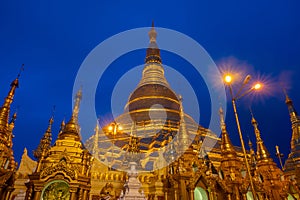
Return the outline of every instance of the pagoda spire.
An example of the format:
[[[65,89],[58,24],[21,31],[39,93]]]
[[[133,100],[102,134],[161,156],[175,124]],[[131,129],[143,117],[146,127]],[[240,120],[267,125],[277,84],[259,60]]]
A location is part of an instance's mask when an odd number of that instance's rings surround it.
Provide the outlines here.
[[[19,87],[19,79],[20,73],[15,80],[10,84],[10,88],[11,87],[9,92],[5,99],[3,104],[1,108],[0,109],[0,134],[2,134],[6,135],[8,130],[9,116],[11,104],[12,104],[16,89],[17,88]]]
[[[288,108],[289,113],[292,126],[292,130],[291,147],[291,151],[296,151],[294,150],[299,149],[300,151],[300,130],[299,132],[300,124],[300,120],[296,110],[294,107],[293,102],[287,94],[286,92],[285,94],[286,98],[285,102]]]
[[[240,171],[242,164],[238,157],[236,152],[233,146],[226,128],[224,113],[222,108],[219,109],[220,120],[221,134],[222,134],[221,141],[221,158],[220,173],[222,176],[222,182],[228,185],[228,189],[233,192],[227,193],[228,199],[235,199],[239,200],[241,199],[241,195],[238,189],[237,189],[241,183],[242,177]]]
[[[153,63],[163,64],[162,63],[160,55],[160,51],[156,42],[157,34],[157,33],[154,26],[154,22],[153,20],[151,29],[148,34],[149,36],[150,42],[146,53],[146,57],[145,60],[146,64]]]
[[[254,168],[255,168],[256,164],[256,159],[255,152],[253,148],[253,144],[249,136],[248,142],[249,150],[251,158],[250,163],[251,163],[251,167]]]
[[[95,131],[93,143],[93,149],[92,153],[93,151],[93,156],[99,159],[99,144],[98,146],[99,142],[99,133],[100,129],[98,119],[96,125],[96,126],[94,130]]]
[[[284,90],[285,94],[286,100],[285,102],[288,108],[291,123],[292,127],[292,135],[290,144],[291,146],[291,150],[286,161],[285,160],[284,169],[286,176],[296,180],[298,187],[300,187],[300,182],[299,167],[300,167],[298,163],[300,163],[300,119],[296,110],[294,107],[293,102],[289,96],[287,94]],[[293,175],[296,174],[296,176]]]
[[[260,130],[258,128],[258,124],[252,113],[252,119],[251,121],[254,128],[254,130],[256,138],[257,148],[257,160],[258,162],[263,161],[267,161],[271,160],[272,162],[272,158],[271,158],[269,153],[261,137]]]
[[[164,75],[164,71],[160,54],[160,50],[156,42],[157,33],[154,26],[154,22],[152,22],[152,26],[148,34],[149,36],[149,45],[146,51],[145,66],[143,71],[143,75],[139,85],[140,86],[148,84],[158,84],[163,85],[167,87],[169,87],[169,85]]]
[[[13,171],[16,169],[16,163],[14,159],[13,151],[12,147],[13,145],[12,141],[13,137],[13,133],[12,132],[14,127],[14,123],[16,119],[16,114],[14,114],[11,121],[9,121],[9,117],[10,113],[11,105],[12,104],[16,89],[17,88],[19,87],[19,81],[20,73],[19,73],[16,79],[11,83],[10,88],[10,89],[7,96],[5,97],[4,102],[1,108],[0,109],[0,139],[1,143],[0,148],[0,152],[2,152],[0,156],[0,167],[1,169],[5,169]]]
[[[82,97],[82,90],[80,89],[77,93],[75,97],[75,102],[71,118],[65,125],[63,128],[62,132],[59,134],[58,139],[62,139],[66,137],[73,137],[75,140],[80,141],[81,139],[79,131],[78,117],[80,104]]]
[[[51,147],[52,137],[52,130],[51,130],[53,122],[54,122],[53,116],[51,116],[51,118],[49,120],[48,127],[45,132],[42,138],[41,139],[39,144],[37,148],[33,153],[35,158],[36,158],[38,162],[36,170],[36,172],[39,172],[41,169],[41,164],[43,160],[48,154]]]
[[[236,156],[236,152],[233,146],[228,133],[227,131],[225,122],[224,117],[224,113],[222,108],[221,107],[219,111],[220,117],[220,123],[222,136],[221,141],[221,150],[223,155],[227,157],[232,157]]]
[[[51,118],[49,120],[48,127],[45,132],[42,138],[41,139],[39,144],[37,148],[34,152],[34,157],[38,159],[38,161],[42,159],[43,159],[43,157],[47,155],[48,152],[51,147],[52,137],[52,125],[54,121],[53,116],[51,116]]]
[[[181,95],[180,94],[178,100],[179,98],[180,108],[180,119],[179,136],[180,146],[181,150],[185,150],[186,151],[189,147],[189,135],[187,129],[185,120],[184,115],[183,103],[183,99]]]

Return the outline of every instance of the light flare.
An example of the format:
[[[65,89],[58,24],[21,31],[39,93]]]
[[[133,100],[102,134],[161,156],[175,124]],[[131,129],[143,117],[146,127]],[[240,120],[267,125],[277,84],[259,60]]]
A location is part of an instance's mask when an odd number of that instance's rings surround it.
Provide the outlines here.
[[[232,81],[232,76],[228,74],[226,76],[225,74],[224,81],[227,83],[231,83]]]
[[[262,84],[261,83],[257,83],[252,87],[256,90],[260,90],[262,88]]]

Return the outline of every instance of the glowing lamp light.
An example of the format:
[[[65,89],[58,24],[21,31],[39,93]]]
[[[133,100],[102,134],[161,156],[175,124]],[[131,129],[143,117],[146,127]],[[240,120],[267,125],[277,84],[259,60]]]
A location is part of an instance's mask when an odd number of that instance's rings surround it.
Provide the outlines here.
[[[224,78],[225,82],[227,83],[231,83],[232,81],[232,76],[228,75],[227,74]]]
[[[112,131],[113,129],[112,125],[111,127],[110,125],[108,128],[109,131]]]
[[[119,131],[123,130],[123,127],[122,126],[118,126],[118,130],[121,130]]]
[[[253,88],[256,90],[257,90],[261,89],[262,85],[263,84],[257,83],[256,83]]]

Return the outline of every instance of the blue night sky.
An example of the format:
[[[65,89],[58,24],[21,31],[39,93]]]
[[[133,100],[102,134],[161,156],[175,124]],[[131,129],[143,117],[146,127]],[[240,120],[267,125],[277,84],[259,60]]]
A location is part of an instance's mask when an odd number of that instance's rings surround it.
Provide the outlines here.
[[[69,120],[72,109],[72,91],[77,72],[87,55],[100,43],[111,36],[130,29],[150,26],[153,19],[156,26],[175,30],[185,34],[192,38],[202,45],[217,65],[233,66],[237,70],[248,71],[254,77],[260,77],[269,82],[268,94],[258,98],[246,97],[237,103],[245,140],[249,136],[254,143],[254,135],[250,120],[249,105],[251,107],[259,124],[263,140],[274,158],[276,144],[280,145],[282,151],[287,157],[290,147],[291,127],[288,113],[280,85],[283,85],[294,102],[296,109],[300,110],[299,75],[300,77],[300,24],[299,1],[200,1],[160,1],[156,0],[148,1],[118,1],[112,0],[94,1],[30,1],[0,1],[0,95],[4,98],[8,91],[10,82],[16,77],[22,64],[25,63],[25,70],[20,79],[20,87],[16,93],[12,111],[18,110],[18,117],[15,129],[14,148],[16,159],[20,160],[24,147],[28,149],[31,157],[47,127],[53,105],[56,106],[53,128],[53,140],[57,137],[59,126],[63,119]],[[111,65],[102,81],[95,98],[97,114],[104,122],[110,118],[110,100],[113,88],[122,74],[127,72],[133,67],[144,64],[145,50],[138,50],[122,56]],[[193,71],[189,67],[182,69],[188,63],[169,52],[161,51],[163,63],[181,72],[190,83],[196,93],[200,106],[201,123],[205,128],[209,122],[210,114],[210,102],[206,86],[200,76],[195,76]],[[226,119],[228,130],[235,145],[240,145],[230,102],[228,101],[227,106],[228,110]],[[139,81],[140,75],[130,80]],[[184,106],[188,107],[188,102],[184,102]]]

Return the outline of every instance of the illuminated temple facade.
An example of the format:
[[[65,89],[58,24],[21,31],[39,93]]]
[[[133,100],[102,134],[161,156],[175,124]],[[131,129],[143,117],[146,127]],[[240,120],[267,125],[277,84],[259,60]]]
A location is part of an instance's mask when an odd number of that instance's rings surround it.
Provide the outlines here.
[[[115,200],[119,199],[130,200],[137,199],[160,200],[241,200],[254,199],[250,184],[250,174],[258,200],[266,200],[299,199],[300,177],[300,118],[297,114],[291,99],[287,96],[286,101],[290,116],[292,129],[291,136],[291,151],[282,170],[275,164],[263,142],[264,135],[260,133],[256,119],[252,117],[252,123],[256,137],[256,151],[251,146],[246,156],[250,165],[249,174],[246,169],[244,157],[240,147],[233,146],[226,128],[223,112],[220,107],[220,121],[221,137],[198,124],[189,115],[184,112],[182,98],[174,92],[165,77],[159,49],[156,43],[156,32],[153,26],[149,33],[150,41],[146,54],[144,70],[140,81],[136,88],[130,95],[123,114],[117,117],[115,121],[100,129],[96,122],[95,132],[83,145],[80,135],[80,125],[78,121],[78,117],[82,95],[81,90],[76,94],[72,115],[68,121],[62,122],[57,138],[52,142],[52,129],[53,118],[49,118],[49,124],[34,152],[35,160],[30,159],[25,148],[19,167],[15,162],[12,147],[13,130],[15,125],[16,114],[11,115],[10,110],[14,95],[19,83],[18,78],[13,81],[9,92],[0,110],[0,200],[55,200],[60,199],[69,200],[103,200],[108,199]]]

